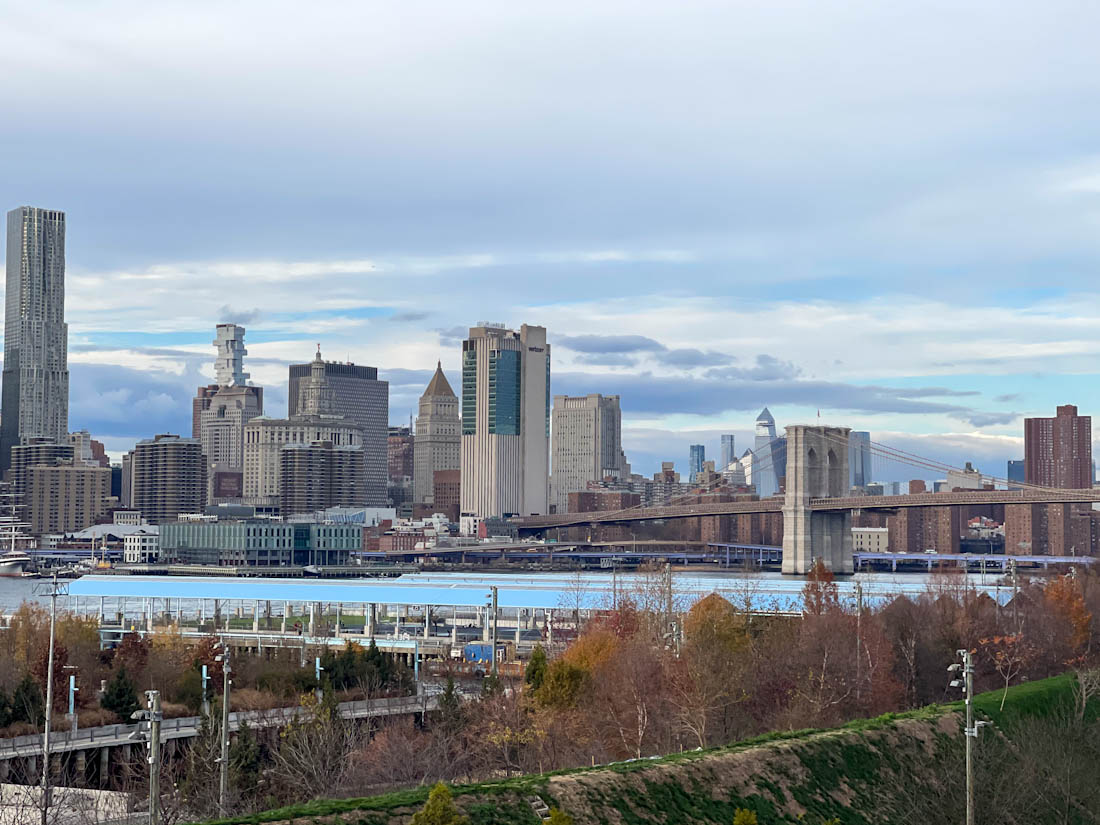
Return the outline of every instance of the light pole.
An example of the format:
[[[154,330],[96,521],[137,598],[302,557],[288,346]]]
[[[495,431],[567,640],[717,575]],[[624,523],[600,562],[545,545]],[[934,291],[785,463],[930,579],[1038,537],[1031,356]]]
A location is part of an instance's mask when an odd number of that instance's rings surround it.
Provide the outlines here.
[[[209,682],[210,679],[207,664],[202,664],[201,669],[202,699],[202,715],[208,719],[210,715]]]
[[[50,745],[52,720],[55,640],[56,634],[56,602],[60,591],[55,570],[50,587],[50,613],[45,716],[43,738],[43,753],[42,784],[41,825],[48,825],[48,811],[51,801],[50,771],[51,751]]]
[[[148,741],[149,753],[148,759],[149,769],[149,825],[160,825],[160,791],[159,786],[161,754],[161,724],[163,716],[160,703],[160,693],[156,690],[145,691],[149,710],[137,710],[130,717],[139,721],[139,729],[131,738],[145,738],[140,728],[140,723],[147,721],[149,725]]]
[[[229,747],[229,725],[230,689],[232,682],[230,678],[231,670],[231,652],[229,646],[223,637],[217,644],[223,652],[214,659],[222,663],[223,675],[223,697],[220,756],[219,760],[219,810],[223,816],[227,815]]]
[[[315,694],[319,706],[323,700],[323,692],[321,678],[321,674],[324,669],[321,665],[321,659],[319,656],[315,658],[315,680],[317,685]]]
[[[498,603],[498,586],[490,586],[490,594],[486,594],[489,601],[488,607],[491,612],[491,637],[492,659],[491,672],[494,679],[498,676],[497,655],[497,625]]]
[[[76,686],[76,678],[75,673],[70,673],[69,678],[68,707],[68,715],[70,722],[72,732],[75,733],[78,726],[78,720],[75,707],[75,694],[80,691]],[[66,669],[75,669],[75,666],[65,666]]]
[[[963,679],[955,678],[949,683],[951,687],[961,688],[965,695],[966,723],[964,731],[966,738],[965,762],[966,768],[966,825],[975,825],[975,794],[973,764],[973,751],[974,741],[978,736],[980,728],[991,723],[983,721],[974,722],[973,713],[973,677],[974,673],[972,655],[969,650],[958,650],[957,654],[962,660],[949,666],[948,671],[953,674],[960,674]]]

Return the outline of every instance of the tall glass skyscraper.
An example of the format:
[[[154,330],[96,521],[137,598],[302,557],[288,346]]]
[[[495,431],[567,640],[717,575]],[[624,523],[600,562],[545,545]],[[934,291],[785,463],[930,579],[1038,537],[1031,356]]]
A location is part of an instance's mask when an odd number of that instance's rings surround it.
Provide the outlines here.
[[[689,445],[689,472],[690,480],[693,481],[697,475],[703,471],[703,465],[705,461],[705,446],[700,444]]]
[[[550,351],[544,327],[522,325],[519,331],[508,330],[501,324],[482,323],[472,329],[463,344],[462,371],[461,516],[475,518],[541,514],[548,512],[548,480],[550,412]]]
[[[735,447],[735,436],[732,434],[723,434],[721,437],[721,465],[718,469],[719,472],[726,470],[732,462],[736,460]]]
[[[69,373],[67,367],[67,325],[65,321],[65,216],[63,212],[24,206],[10,211],[7,216],[6,294],[2,388],[2,415],[0,419],[0,471],[9,468],[11,448],[31,438],[46,438],[56,442],[68,441]]]
[[[849,459],[850,487],[864,487],[872,482],[873,471],[872,466],[872,456],[870,446],[870,433],[866,431],[851,431],[849,435]]]

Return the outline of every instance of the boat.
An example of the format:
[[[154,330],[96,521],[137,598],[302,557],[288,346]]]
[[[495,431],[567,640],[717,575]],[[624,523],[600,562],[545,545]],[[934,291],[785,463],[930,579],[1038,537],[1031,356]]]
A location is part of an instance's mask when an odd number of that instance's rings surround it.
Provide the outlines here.
[[[26,544],[32,540],[22,530],[30,525],[19,520],[17,513],[17,505],[15,501],[15,494],[10,491],[10,486],[8,490],[0,491],[0,547],[7,546],[7,552],[0,554],[0,578],[14,578],[26,575],[27,569],[33,565],[33,560],[28,554],[19,548],[19,544]]]

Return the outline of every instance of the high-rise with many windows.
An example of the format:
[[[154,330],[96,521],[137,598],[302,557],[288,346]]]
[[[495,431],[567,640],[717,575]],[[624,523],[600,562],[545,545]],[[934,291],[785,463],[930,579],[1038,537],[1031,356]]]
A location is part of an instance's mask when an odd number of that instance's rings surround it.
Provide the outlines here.
[[[555,396],[552,411],[552,457],[551,502],[559,513],[568,512],[569,493],[586,491],[588,481],[619,480],[629,477],[630,471],[621,444],[621,413],[618,395],[604,396],[599,393],[579,397]]]
[[[550,351],[544,327],[523,325],[518,332],[506,329],[502,324],[479,323],[463,343],[462,392],[461,516],[479,518],[540,514],[548,512],[548,482],[550,407]]]
[[[735,436],[732,434],[721,434],[721,466],[718,468],[719,472],[725,471],[733,463],[737,460],[735,449]]]
[[[705,460],[705,446],[701,444],[689,445],[689,481],[694,481],[696,476],[703,471],[703,467]]]
[[[325,399],[310,398],[311,386],[316,382],[310,377],[321,357],[319,350],[314,363],[290,365],[289,372],[288,412],[291,419],[303,414],[312,414],[305,407],[312,404],[324,414],[342,416],[360,431],[366,478],[366,506],[385,506],[387,498],[388,470],[387,454],[389,419],[389,387],[387,381],[379,380],[377,368],[350,363],[322,361],[327,395]]]
[[[1079,416],[1075,405],[1063,405],[1056,408],[1056,416],[1052,418],[1026,418],[1024,422],[1025,460],[1025,480],[1029,484],[1060,488],[1088,488],[1092,486],[1092,461],[1091,416]]]
[[[459,414],[459,402],[441,368],[441,363],[437,362],[437,369],[419,401],[419,412],[415,424],[413,490],[413,502],[434,504],[435,472],[459,470],[461,465],[460,461],[462,424]]]
[[[9,468],[11,448],[31,438],[46,438],[55,442],[68,441],[69,372],[67,366],[67,325],[65,321],[65,216],[63,212],[24,206],[9,211],[7,220],[6,295],[2,389],[2,413],[0,417],[0,471]]]

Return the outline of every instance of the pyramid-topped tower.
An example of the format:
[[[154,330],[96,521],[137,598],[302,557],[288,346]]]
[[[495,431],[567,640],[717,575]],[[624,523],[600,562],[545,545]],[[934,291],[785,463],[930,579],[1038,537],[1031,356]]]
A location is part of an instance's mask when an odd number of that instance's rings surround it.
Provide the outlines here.
[[[461,463],[461,421],[459,413],[459,402],[442,369],[441,362],[437,362],[437,368],[419,402],[418,416],[415,423],[413,496],[416,503],[435,504],[434,485],[436,471],[459,471]]]

